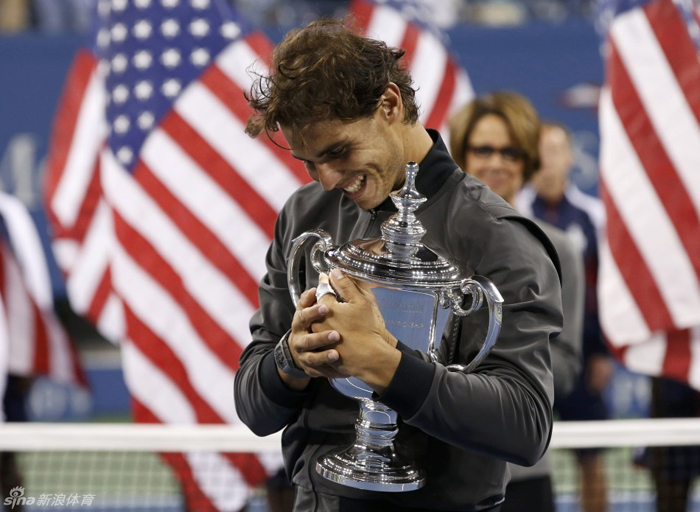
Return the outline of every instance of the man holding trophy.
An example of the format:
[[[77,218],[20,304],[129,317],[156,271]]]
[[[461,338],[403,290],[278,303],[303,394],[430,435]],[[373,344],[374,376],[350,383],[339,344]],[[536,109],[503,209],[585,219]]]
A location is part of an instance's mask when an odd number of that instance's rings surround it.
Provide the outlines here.
[[[553,397],[548,338],[562,329],[561,293],[556,252],[540,229],[454,163],[438,133],[421,127],[410,77],[402,66],[403,52],[357,34],[337,20],[326,19],[289,33],[275,50],[270,75],[258,77],[248,99],[255,112],[246,129],[252,136],[281,130],[293,155],[302,161],[314,182],[296,191],[281,211],[266,261],[267,273],[259,286],[260,308],[251,320],[252,343],[244,350],[234,386],[238,416],[259,436],[282,430],[286,470],[296,488],[295,511],[499,510],[508,477],[505,462],[532,466],[544,453],[551,434]]]

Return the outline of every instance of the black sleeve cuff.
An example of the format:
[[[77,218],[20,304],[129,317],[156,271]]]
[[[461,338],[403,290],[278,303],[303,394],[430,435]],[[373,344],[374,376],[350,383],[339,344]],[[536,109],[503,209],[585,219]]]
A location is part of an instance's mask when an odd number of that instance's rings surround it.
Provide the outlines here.
[[[399,340],[397,340],[397,344],[396,348],[404,354],[410,355],[410,356],[422,359],[424,359],[424,358],[421,354],[421,352],[411,348],[403,343]]]
[[[264,356],[259,367],[261,388],[266,397],[274,403],[282,407],[291,408],[295,408],[300,407],[308,396],[308,391],[295,391],[287,387],[277,371],[277,367],[274,358],[273,351]]]
[[[389,386],[384,394],[377,397],[378,401],[392,408],[404,418],[410,418],[416,414],[428,396],[432,383],[435,371],[435,365],[424,360],[417,356],[415,357],[405,356],[415,351],[408,349],[408,353],[401,350],[402,354],[401,361]]]

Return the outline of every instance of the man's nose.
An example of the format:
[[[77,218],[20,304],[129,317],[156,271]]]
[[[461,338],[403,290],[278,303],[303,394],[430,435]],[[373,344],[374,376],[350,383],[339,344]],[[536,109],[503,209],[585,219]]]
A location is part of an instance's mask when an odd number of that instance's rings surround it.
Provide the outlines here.
[[[343,178],[344,172],[332,164],[330,163],[316,164],[317,170],[318,178],[324,190],[328,191],[333,189],[341,180]]]

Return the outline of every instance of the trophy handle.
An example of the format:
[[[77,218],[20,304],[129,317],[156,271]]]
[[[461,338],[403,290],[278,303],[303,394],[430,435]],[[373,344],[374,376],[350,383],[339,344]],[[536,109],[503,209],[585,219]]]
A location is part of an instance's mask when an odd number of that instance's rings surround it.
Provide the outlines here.
[[[453,311],[457,316],[466,316],[480,309],[485,299],[489,310],[489,322],[486,337],[480,349],[474,359],[466,365],[452,364],[447,366],[448,370],[460,371],[468,373],[474,370],[489,353],[493,347],[499,334],[502,322],[502,312],[503,298],[494,284],[487,278],[476,275],[462,281],[458,292],[450,289],[447,294]],[[471,304],[466,310],[461,306],[466,295],[471,295]],[[431,351],[431,359],[436,360],[437,353]]]
[[[287,272],[288,284],[290,295],[295,306],[296,306],[303,291],[299,281],[301,258],[305,245],[314,238],[319,239],[311,250],[310,257],[314,268],[319,272],[329,272],[329,267],[323,257],[323,253],[333,245],[332,237],[325,230],[318,229],[303,233],[292,241],[292,245],[288,259]]]

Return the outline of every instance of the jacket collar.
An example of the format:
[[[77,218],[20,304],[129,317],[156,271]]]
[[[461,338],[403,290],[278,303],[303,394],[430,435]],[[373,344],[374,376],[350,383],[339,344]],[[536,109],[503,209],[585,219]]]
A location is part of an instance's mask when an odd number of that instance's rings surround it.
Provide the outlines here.
[[[457,166],[451,157],[446,146],[439,133],[435,130],[431,129],[427,129],[430,136],[433,141],[433,145],[427,155],[419,164],[419,171],[416,180],[416,188],[429,199],[433,197],[443,186],[454,172]],[[389,197],[377,207],[375,210],[396,211],[396,208]]]

